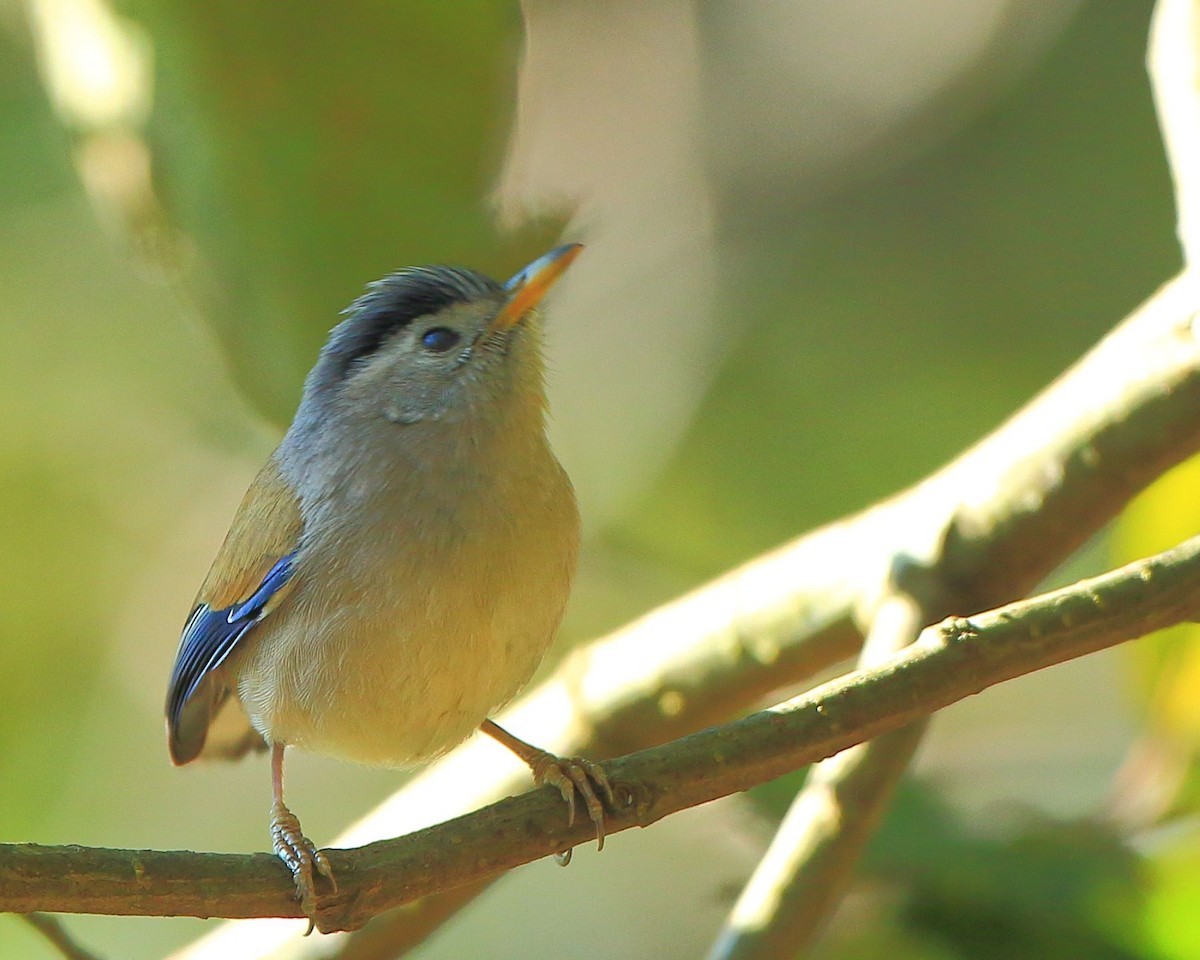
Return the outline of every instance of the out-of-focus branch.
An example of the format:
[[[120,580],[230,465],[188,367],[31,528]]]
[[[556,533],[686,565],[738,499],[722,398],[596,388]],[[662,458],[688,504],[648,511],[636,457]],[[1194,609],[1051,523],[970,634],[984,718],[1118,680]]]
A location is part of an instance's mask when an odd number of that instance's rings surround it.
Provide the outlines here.
[[[916,559],[894,553],[890,575],[880,579],[884,600],[859,607],[869,634],[858,664],[870,668],[914,639],[922,625],[956,612],[983,609],[1025,593],[1122,507],[1131,490],[1122,495],[1111,474],[1123,474],[1134,439],[1118,411],[1142,407],[1140,398],[1163,389],[1134,375],[1121,384],[1112,372],[1127,358],[1139,354],[1138,323],[1154,326],[1159,303],[1156,297],[1025,409],[968,454],[905,496],[941,496],[956,512],[945,517],[944,535]],[[816,765],[710,952],[710,960],[773,960],[791,956],[817,936],[844,892],[862,850],[923,737],[922,721]],[[1195,358],[1195,283],[1185,275],[1160,292],[1178,313],[1175,333],[1160,328],[1160,334],[1187,344]],[[1024,491],[1024,498],[955,496],[954,491],[979,490],[980,472],[991,464],[1006,466],[999,477],[982,474],[1002,491]],[[1077,433],[1062,433],[1059,425],[1075,410]],[[1098,473],[1111,475],[1097,484]]]
[[[1193,268],[1200,260],[1200,109],[1200,6],[1193,0],[1157,0],[1151,25],[1148,62],[1156,109],[1174,182],[1178,235],[1187,264]]]
[[[64,928],[57,917],[43,913],[28,913],[23,915],[24,919],[35,929],[67,960],[97,960],[96,956],[77,945]]]
[[[1193,323],[1196,299],[1193,279],[1185,273],[1162,288],[1063,376],[989,437],[916,487],[849,519],[824,527],[749,563],[570,655],[550,677],[504,714],[504,726],[558,753],[610,756],[650,746],[753,707],[773,691],[795,685],[854,652],[861,641],[855,618],[860,608],[866,616],[890,584],[898,557],[920,566],[944,556],[944,582],[966,611],[986,609],[1026,593],[1159,474],[1200,449],[1200,352]],[[344,846],[407,833],[522,789],[529,783],[525,771],[489,745],[473,740],[436,763],[334,842]],[[177,960],[241,957],[354,957],[357,934],[320,938],[244,924],[222,927],[175,955]],[[377,917],[368,932],[373,939],[417,944],[452,912],[432,907]]]
[[[873,832],[891,796],[891,788],[903,774],[927,727],[925,718],[848,749],[813,766],[805,784],[791,804],[768,849],[743,890],[710,953],[710,960],[767,960],[791,956],[819,929],[841,896],[857,858],[846,853],[861,849]],[[930,594],[931,577],[909,575],[910,585],[906,590],[895,577],[892,590],[872,612],[870,628],[859,659],[860,670],[880,666],[917,640],[923,626],[935,618],[930,612],[945,601]]]
[[[794,802],[766,857],[759,865],[709,956],[714,960],[780,960],[795,955],[816,937],[847,887],[851,871],[923,735],[923,722],[820,763]],[[1152,30],[1149,60],[1158,112],[1175,184],[1179,236],[1188,265],[1195,265],[1200,247],[1200,61],[1200,4],[1193,0],[1157,0]],[[951,538],[931,563],[926,582],[935,584],[941,603],[925,604],[929,619],[971,607],[972,586],[959,597],[952,588],[956,566],[953,554],[955,527]],[[859,663],[871,665],[875,655],[869,641]],[[1043,509],[1034,496],[1037,513],[1026,518],[1041,525]],[[955,525],[959,531],[972,519],[966,515]],[[1005,537],[987,544],[1005,548]],[[902,642],[904,637],[889,630],[886,635]],[[1095,451],[1084,448],[1077,455],[1090,457]],[[1008,522],[1021,523],[1021,515],[1013,515]],[[988,526],[987,512],[976,515]]]
[[[626,800],[609,820],[610,833],[651,824],[677,811],[741,791],[896,728],[992,685],[1200,615],[1200,540],[1199,536],[1167,552],[1055,592],[968,619],[953,618],[923,632],[917,642],[875,668],[853,672],[775,707],[607,763]],[[0,909],[104,912],[125,915],[298,915],[289,876],[269,854],[233,855],[0,845]],[[345,851],[329,850],[341,889],[321,902],[319,925],[357,927],[374,915],[464,883],[471,883],[587,840],[593,831],[586,821],[567,826],[556,791],[547,787],[407,836]]]

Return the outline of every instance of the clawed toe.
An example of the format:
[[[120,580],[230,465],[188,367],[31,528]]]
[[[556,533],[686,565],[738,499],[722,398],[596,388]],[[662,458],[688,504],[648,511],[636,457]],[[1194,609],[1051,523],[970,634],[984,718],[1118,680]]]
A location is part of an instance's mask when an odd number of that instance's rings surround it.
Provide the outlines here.
[[[582,757],[563,758],[531,745],[513,735],[493,721],[487,719],[481,726],[481,730],[508,748],[529,766],[538,785],[551,785],[558,789],[567,805],[569,826],[574,824],[576,809],[576,792],[582,797],[590,819],[595,825],[598,849],[603,849],[605,834],[605,812],[603,799],[607,801],[610,808],[616,809],[614,792],[606,772],[601,764]],[[556,855],[560,865],[569,862],[570,853],[566,851]]]
[[[325,853],[317,848],[303,833],[298,820],[282,803],[278,802],[272,807],[271,828],[272,844],[274,851],[288,868],[292,874],[301,906],[310,921],[310,932],[315,921],[317,892],[315,874],[325,878],[333,891],[337,891],[337,884],[332,867]]]
[[[605,815],[603,797],[611,808],[615,803],[611,784],[602,765],[582,757],[562,758],[546,752],[530,764],[537,784],[547,784],[558,788],[568,807],[568,823],[573,826],[576,810],[576,791],[582,797],[590,819],[595,826],[599,851],[603,849],[605,837]]]

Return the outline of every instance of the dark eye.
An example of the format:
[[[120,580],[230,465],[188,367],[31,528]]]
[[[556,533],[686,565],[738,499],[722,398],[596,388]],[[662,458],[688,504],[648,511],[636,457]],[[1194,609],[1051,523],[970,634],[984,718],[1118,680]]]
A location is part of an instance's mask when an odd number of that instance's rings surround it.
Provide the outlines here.
[[[422,334],[421,341],[423,347],[430,352],[443,353],[451,349],[460,342],[461,337],[458,333],[450,329],[442,327],[428,329]]]

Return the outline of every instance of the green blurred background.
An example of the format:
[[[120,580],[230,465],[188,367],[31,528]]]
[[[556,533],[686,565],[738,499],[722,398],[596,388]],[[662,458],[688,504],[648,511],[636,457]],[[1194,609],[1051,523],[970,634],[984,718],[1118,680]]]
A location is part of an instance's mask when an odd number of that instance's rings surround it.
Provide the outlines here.
[[[290,416],[302,378],[328,328],[365,282],[407,262],[453,261],[505,276],[563,235],[590,247],[552,303],[550,343],[555,442],[580,491],[589,540],[562,644],[583,640],[806,528],[863,506],[926,474],[1015,409],[1179,268],[1169,184],[1143,64],[1150,3],[1133,0],[795,0],[789,3],[392,2],[257,4],[171,0],[0,0],[0,839],[234,851],[264,848],[268,782],[264,763],[173,770],[166,759],[159,711],[180,624],[241,494]],[[1194,958],[1200,951],[1200,838],[1192,750],[1200,735],[1200,656],[1186,631],[1019,680],[944,713],[819,956]],[[418,952],[421,957],[560,955],[554,935],[573,927],[594,957],[701,956],[797,780],[613,839],[601,858],[581,850],[568,874],[538,863],[507,877]],[[1199,469],[1189,465],[1141,499],[1118,529],[1071,566],[1075,574],[1171,544],[1200,528]],[[401,776],[298,756],[288,789],[310,835],[323,842],[397,786]],[[201,921],[80,918],[67,925],[102,956],[153,958],[205,931]],[[0,917],[0,957],[54,956],[17,918]]]

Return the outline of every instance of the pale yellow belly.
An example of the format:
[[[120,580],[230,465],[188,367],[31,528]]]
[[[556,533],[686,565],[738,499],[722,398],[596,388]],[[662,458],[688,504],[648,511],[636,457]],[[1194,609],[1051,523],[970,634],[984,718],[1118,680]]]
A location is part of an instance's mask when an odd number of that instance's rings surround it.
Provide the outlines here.
[[[470,562],[436,576],[430,569],[407,582],[399,578],[363,591],[357,599],[334,600],[310,582],[297,584],[293,603],[268,617],[229,663],[239,697],[253,725],[268,740],[370,765],[405,766],[427,760],[455,746],[527,682],[553,639],[567,596],[573,558],[548,549],[524,551],[524,562],[511,556],[485,570]]]

